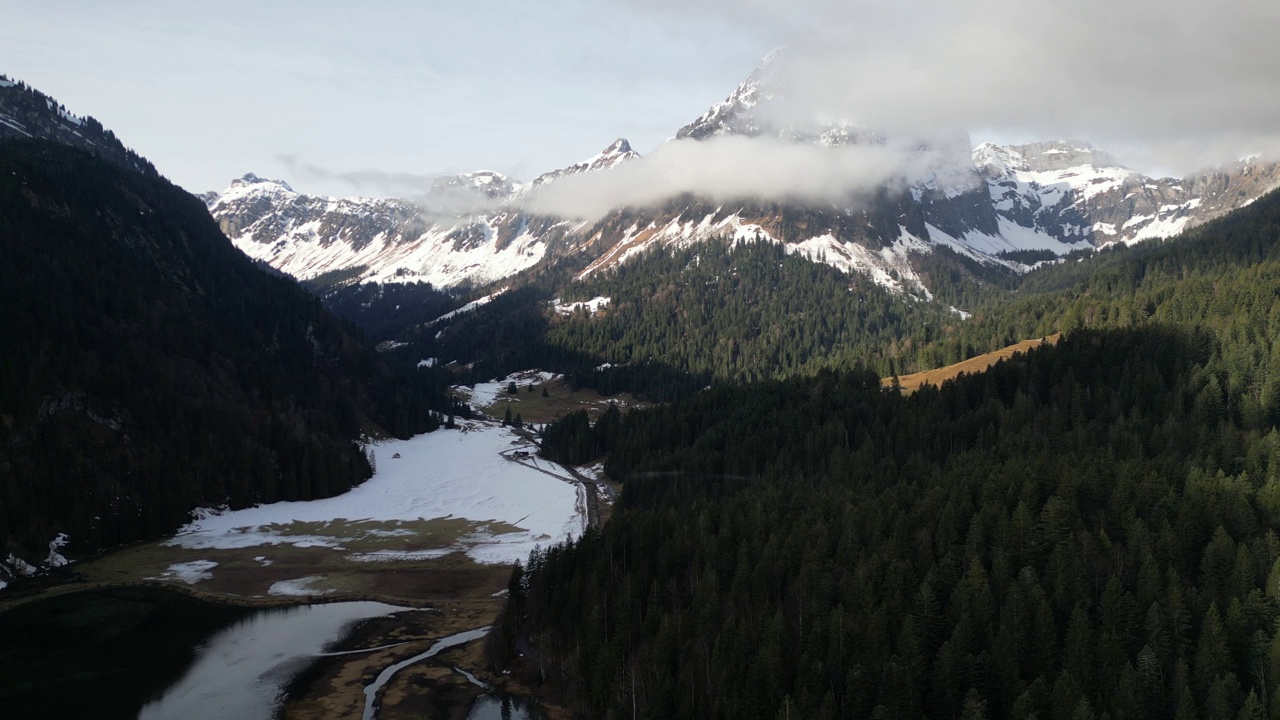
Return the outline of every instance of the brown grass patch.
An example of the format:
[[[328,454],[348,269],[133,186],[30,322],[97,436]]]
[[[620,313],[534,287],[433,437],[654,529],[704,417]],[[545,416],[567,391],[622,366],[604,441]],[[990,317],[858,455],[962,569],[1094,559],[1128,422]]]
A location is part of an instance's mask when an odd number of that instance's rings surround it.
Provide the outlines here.
[[[904,393],[909,393],[925,385],[939,386],[943,383],[965,373],[972,374],[983,372],[1001,360],[1007,359],[1046,343],[1055,344],[1060,340],[1061,332],[1042,338],[1026,340],[1004,348],[937,369],[915,373],[899,377],[900,385]],[[892,386],[892,378],[883,378],[880,383],[886,388]]]
[[[285,543],[228,549],[189,549],[159,541],[131,547],[77,564],[78,575],[87,583],[132,583],[165,577],[172,564],[205,559],[219,564],[208,571],[211,577],[188,587],[211,594],[248,597],[266,596],[274,582],[309,577],[321,578],[310,585],[318,595],[334,594],[396,598],[434,599],[485,596],[504,587],[510,571],[504,566],[480,565],[459,551],[431,559],[394,559],[378,562],[356,560],[351,556],[379,550],[412,551],[452,548],[473,532],[481,531],[495,535],[520,530],[512,525],[492,521],[482,522],[453,518],[429,520],[376,522],[343,520],[320,523],[295,523],[278,527],[283,536],[325,536],[337,540],[342,549],[326,547],[299,547]],[[378,536],[370,531],[395,534]],[[186,585],[171,577],[170,583]]]

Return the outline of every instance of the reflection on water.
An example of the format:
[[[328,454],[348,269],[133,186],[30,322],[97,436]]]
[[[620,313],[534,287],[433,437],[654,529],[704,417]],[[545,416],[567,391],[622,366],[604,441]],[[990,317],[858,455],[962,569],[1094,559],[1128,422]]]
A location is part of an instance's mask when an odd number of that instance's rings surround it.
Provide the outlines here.
[[[195,661],[198,647],[213,635],[252,614],[246,609],[206,603],[166,589],[131,588],[77,593],[45,599],[0,612],[0,718],[92,717],[96,720],[135,720],[143,704],[179,680]]]
[[[533,705],[529,705],[519,700],[505,696],[493,696],[487,695],[478,698],[472,706],[467,718],[471,720],[544,720],[545,715]]]
[[[390,614],[402,608],[375,602],[350,602],[266,610],[260,611],[214,635],[199,649],[194,663],[180,680],[143,708],[138,717],[142,720],[167,720],[171,718],[190,720],[233,718],[237,720],[271,720],[288,683],[331,643],[341,638],[346,628],[355,621]]]
[[[101,720],[232,718],[232,720],[270,719],[284,697],[283,689],[357,620],[387,615],[402,609],[381,603],[359,602],[254,610],[207,603],[165,589],[131,588],[77,593],[23,605],[0,614],[0,718],[90,717]],[[515,700],[486,695],[471,705],[468,717],[477,720],[544,720],[545,715]],[[445,647],[480,636],[481,630],[440,640]]]

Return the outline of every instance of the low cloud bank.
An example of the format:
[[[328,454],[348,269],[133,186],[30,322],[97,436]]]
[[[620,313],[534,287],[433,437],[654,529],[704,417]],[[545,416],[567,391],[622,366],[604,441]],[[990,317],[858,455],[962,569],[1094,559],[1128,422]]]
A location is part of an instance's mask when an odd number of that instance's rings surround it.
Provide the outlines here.
[[[857,195],[887,185],[934,180],[944,185],[966,186],[974,181],[967,142],[929,145],[918,141],[829,146],[764,137],[722,136],[701,141],[681,140],[668,142],[647,156],[605,171],[567,177],[530,193],[523,201],[524,207],[534,213],[568,217],[594,218],[620,207],[644,207],[686,193],[720,202],[748,199],[767,201],[797,201],[813,204],[844,204]]]

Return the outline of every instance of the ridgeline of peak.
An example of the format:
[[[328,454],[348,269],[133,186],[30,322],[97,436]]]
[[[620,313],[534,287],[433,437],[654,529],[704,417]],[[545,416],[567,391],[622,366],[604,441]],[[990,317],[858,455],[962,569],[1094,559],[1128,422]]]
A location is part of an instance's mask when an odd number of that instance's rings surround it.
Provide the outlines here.
[[[615,167],[625,162],[641,157],[639,153],[635,152],[626,138],[618,138],[599,153],[585,160],[560,169],[554,170],[543,174],[534,179],[527,187],[536,188],[568,176],[608,169]]]
[[[601,153],[602,155],[619,154],[634,152],[628,140],[624,138],[619,138]]]
[[[884,144],[887,140],[883,134],[860,126],[849,118],[834,117],[796,104],[787,92],[790,55],[784,45],[769,52],[747,77],[723,101],[712,106],[698,118],[677,131],[675,139],[703,140],[717,136],[734,135],[750,137],[775,137],[782,140],[831,146]]]
[[[25,84],[0,75],[0,139],[44,139],[85,150],[113,164],[148,175],[157,175],[157,171],[149,161],[127,147],[108,129],[93,117],[74,115],[55,99]]]
[[[263,178],[251,172],[250,172],[232,181],[230,188],[238,188],[259,185],[277,185],[290,192],[295,192],[293,188],[286,182],[282,180]]]
[[[721,102],[711,107],[700,117],[676,131],[675,139],[701,140],[718,135],[735,134],[753,136],[768,133],[768,126],[760,122],[753,111],[758,105],[777,99],[780,95],[779,74],[784,64],[785,48],[779,47],[768,53],[752,72]]]
[[[1096,148],[1088,142],[1077,140],[1048,140],[1016,145],[999,145],[985,143],[975,148],[973,154],[975,164],[979,167],[991,167],[1007,171],[1052,172],[1066,170],[1070,168],[1087,167],[1098,169],[1127,169],[1111,154]]]

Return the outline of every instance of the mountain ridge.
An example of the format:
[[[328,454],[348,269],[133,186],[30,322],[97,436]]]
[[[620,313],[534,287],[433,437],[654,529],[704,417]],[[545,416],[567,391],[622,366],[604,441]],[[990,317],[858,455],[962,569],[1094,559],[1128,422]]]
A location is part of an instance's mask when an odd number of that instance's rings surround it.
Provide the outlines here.
[[[1152,179],[1124,167],[1111,155],[1079,140],[969,147],[968,138],[912,145],[914,141],[898,140],[908,153],[935,153],[918,177],[906,177],[835,207],[819,203],[766,201],[716,202],[681,194],[647,207],[616,209],[594,220],[536,215],[524,203],[540,189],[571,175],[591,184],[593,175],[645,160],[621,138],[591,158],[541,175],[526,183],[511,181],[510,192],[490,193],[476,211],[425,216],[430,197],[418,203],[393,199],[324,199],[300,194],[290,199],[261,197],[211,205],[211,211],[235,244],[251,256],[305,280],[333,270],[363,267],[358,281],[426,281],[442,287],[493,283],[561,258],[573,258],[590,274],[657,245],[760,238],[784,244],[789,250],[850,272],[861,272],[887,287],[928,298],[931,292],[914,258],[943,246],[980,265],[1008,273],[1022,273],[1030,266],[1010,258],[1028,252],[1060,255],[1114,243],[1168,237],[1234,209],[1280,185],[1280,164],[1261,162],[1242,163],[1179,178]],[[778,85],[785,70],[785,51],[772,52],[731,94],[675,133],[671,143],[702,142],[733,135],[834,148],[853,146],[888,147],[894,139],[844,120],[800,120],[777,108],[786,98]]]

